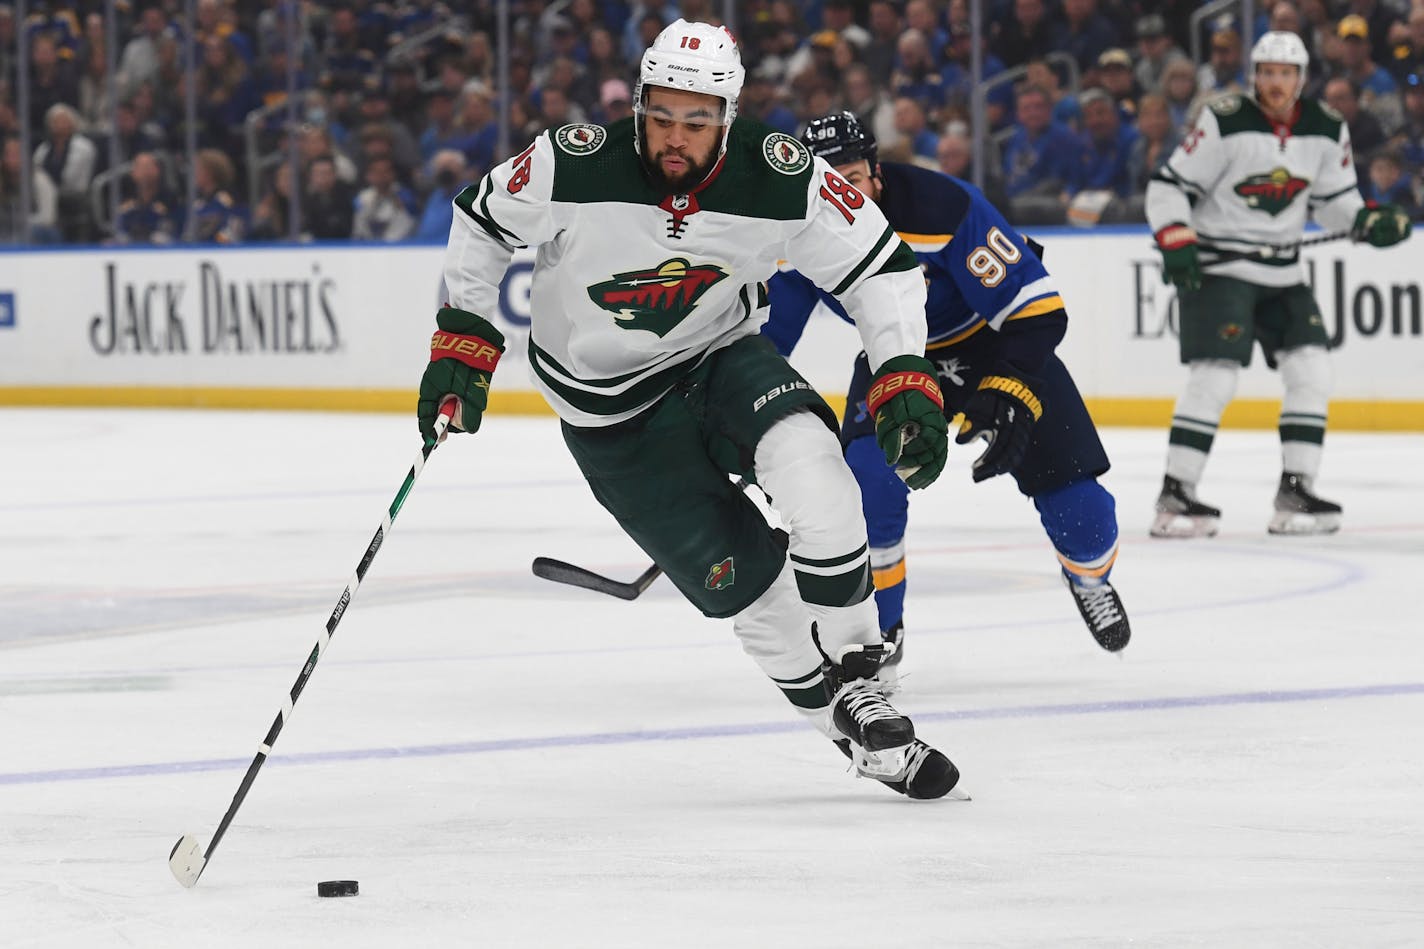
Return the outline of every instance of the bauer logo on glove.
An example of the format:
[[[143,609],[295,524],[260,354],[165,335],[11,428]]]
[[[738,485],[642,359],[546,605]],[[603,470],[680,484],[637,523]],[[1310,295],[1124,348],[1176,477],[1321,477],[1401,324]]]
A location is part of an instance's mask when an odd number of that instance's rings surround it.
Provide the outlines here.
[[[948,426],[943,414],[943,396],[931,363],[919,356],[907,355],[891,358],[877,372],[867,395],[867,410],[875,420],[877,442],[884,453],[887,463],[896,466],[897,474],[913,489],[925,488],[943,471],[948,449]]]

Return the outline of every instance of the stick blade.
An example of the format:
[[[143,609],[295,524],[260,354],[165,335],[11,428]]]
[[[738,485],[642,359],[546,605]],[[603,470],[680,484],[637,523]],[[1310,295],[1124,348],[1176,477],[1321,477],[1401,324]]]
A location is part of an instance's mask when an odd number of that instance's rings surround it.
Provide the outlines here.
[[[572,564],[546,557],[536,557],[532,564],[532,571],[536,576],[551,581],[587,589],[626,600],[636,599],[642,591],[635,584],[619,582],[602,576]]]
[[[191,888],[198,882],[206,863],[201,842],[194,835],[183,835],[177,842],[170,853],[169,866],[176,880],[185,888]]]

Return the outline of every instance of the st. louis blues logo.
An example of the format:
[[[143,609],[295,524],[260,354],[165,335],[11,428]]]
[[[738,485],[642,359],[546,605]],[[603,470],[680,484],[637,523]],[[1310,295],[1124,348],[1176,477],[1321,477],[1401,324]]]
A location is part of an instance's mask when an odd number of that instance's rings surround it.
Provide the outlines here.
[[[735,574],[733,557],[730,556],[711,566],[705,582],[706,589],[713,591],[723,590],[734,584]]]
[[[617,274],[613,279],[588,287],[588,293],[594,304],[615,314],[616,325],[625,329],[648,330],[662,337],[673,329],[694,310],[699,300],[710,287],[728,275],[722,268],[708,264],[694,265],[684,258],[673,258],[653,268]]]

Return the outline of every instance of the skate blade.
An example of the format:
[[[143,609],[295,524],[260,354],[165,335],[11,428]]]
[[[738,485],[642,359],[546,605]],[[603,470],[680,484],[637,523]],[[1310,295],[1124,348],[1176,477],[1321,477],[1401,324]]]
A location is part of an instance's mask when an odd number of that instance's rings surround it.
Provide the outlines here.
[[[900,746],[876,751],[868,751],[852,743],[853,761],[857,774],[879,780],[895,779],[906,771],[908,762],[908,755],[912,745],[908,743]]]
[[[1312,535],[1333,534],[1341,528],[1342,515],[1337,513],[1317,514],[1278,511],[1274,514],[1267,528],[1269,533],[1277,535]]]
[[[1158,512],[1149,531],[1150,536],[1157,538],[1172,538],[1176,539],[1217,536],[1219,528],[1219,518],[1211,517],[1194,517],[1166,512]]]
[[[971,801],[972,799],[969,793],[960,786],[957,785],[940,798],[942,800],[965,801]]]

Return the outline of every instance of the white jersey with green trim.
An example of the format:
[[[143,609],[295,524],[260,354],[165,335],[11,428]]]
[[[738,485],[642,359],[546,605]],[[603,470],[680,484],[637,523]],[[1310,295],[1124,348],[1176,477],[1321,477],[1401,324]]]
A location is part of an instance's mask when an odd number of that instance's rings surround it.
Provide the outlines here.
[[[784,259],[836,293],[854,317],[874,367],[897,355],[922,353],[926,337],[924,284],[916,260],[876,207],[797,140],[746,118],[734,121],[725,155],[707,184],[690,195],[667,196],[654,190],[644,176],[634,147],[631,118],[605,128],[578,124],[550,131],[459,195],[445,262],[444,288],[449,305],[487,316],[496,312],[499,286],[515,247],[537,247],[531,287],[530,377],[562,419],[575,426],[602,427],[630,418],[656,401],[711,353],[759,330],[767,315],[763,283]]]
[[[1326,230],[1348,230],[1364,200],[1359,193],[1347,125],[1340,115],[1318,101],[1302,101],[1296,121],[1288,127],[1273,125],[1253,98],[1232,94],[1203,109],[1195,125],[1147,186],[1146,214],[1154,233],[1171,224],[1188,223],[1196,230],[1205,272],[1269,286],[1289,286],[1305,282],[1298,251],[1309,213]]]

